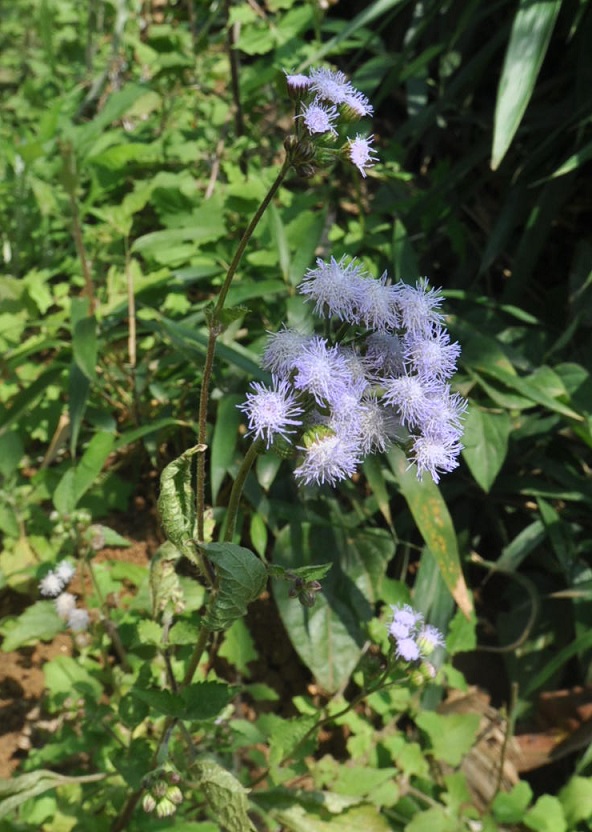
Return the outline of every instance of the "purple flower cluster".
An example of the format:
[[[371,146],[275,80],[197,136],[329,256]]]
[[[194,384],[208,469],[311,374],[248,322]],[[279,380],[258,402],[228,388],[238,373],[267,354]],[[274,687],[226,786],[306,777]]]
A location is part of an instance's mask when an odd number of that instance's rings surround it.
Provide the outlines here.
[[[294,474],[305,484],[331,484],[351,476],[367,454],[386,451],[395,441],[407,449],[410,464],[415,463],[419,479],[427,471],[437,483],[441,473],[453,470],[458,464],[463,417],[468,403],[458,394],[451,391],[449,380],[455,371],[460,348],[448,335],[441,310],[442,294],[422,279],[413,286],[403,283],[391,284],[386,274],[373,279],[356,260],[320,261],[306,273],[299,290],[314,305],[315,314],[341,323],[340,330],[349,329],[348,339],[334,343],[317,335],[307,335],[285,328],[270,336],[261,363],[273,376],[271,388],[256,381],[241,408],[248,417],[249,432],[270,447],[278,436],[289,442],[294,433],[301,437],[297,447],[304,455]]]
[[[299,74],[286,74],[286,81],[289,94],[295,100],[297,108],[295,118],[299,139],[309,139],[304,145],[307,149],[307,158],[301,158],[303,146],[298,145],[293,149],[295,161],[298,169],[300,162],[304,161],[308,164],[302,170],[312,170],[310,163],[318,157],[317,150],[327,153],[330,149],[323,139],[332,141],[339,136],[339,127],[345,123],[358,121],[363,117],[372,115],[373,109],[365,95],[355,88],[343,73],[325,68],[314,68],[309,75]],[[377,158],[372,146],[374,138],[358,134],[353,138],[347,138],[339,151],[366,177],[368,169],[373,166]]]
[[[408,605],[396,605],[391,607],[393,614],[393,619],[389,626],[389,634],[395,645],[396,656],[408,662],[429,658],[437,647],[444,645],[444,639],[440,631],[432,625],[426,625],[423,621],[423,616]]]
[[[75,574],[75,569],[69,561],[63,560],[52,570],[45,575],[39,584],[40,593],[44,596],[54,598],[55,607],[60,618],[65,621],[73,631],[78,632],[88,629],[89,617],[87,610],[76,607],[76,596],[64,590]]]

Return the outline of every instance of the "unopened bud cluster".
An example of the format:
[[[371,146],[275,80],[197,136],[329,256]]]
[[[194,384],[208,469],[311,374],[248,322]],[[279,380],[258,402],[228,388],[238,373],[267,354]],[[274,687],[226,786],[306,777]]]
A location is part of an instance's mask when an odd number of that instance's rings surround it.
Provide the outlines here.
[[[145,793],[142,800],[142,808],[147,813],[155,812],[158,818],[170,817],[175,814],[177,808],[183,801],[183,794],[178,785],[181,781],[180,774],[169,765],[148,773],[144,780]]]
[[[376,155],[372,147],[374,139],[357,134],[353,138],[345,135],[347,125],[373,114],[373,109],[365,95],[355,88],[343,73],[325,68],[315,68],[308,74],[286,74],[287,91],[295,103],[296,112],[294,117],[296,134],[286,138],[285,147],[289,158],[298,174],[305,178],[313,176],[318,166],[339,154],[359,169],[364,178],[376,160]],[[340,140],[340,145],[336,148],[335,141]]]

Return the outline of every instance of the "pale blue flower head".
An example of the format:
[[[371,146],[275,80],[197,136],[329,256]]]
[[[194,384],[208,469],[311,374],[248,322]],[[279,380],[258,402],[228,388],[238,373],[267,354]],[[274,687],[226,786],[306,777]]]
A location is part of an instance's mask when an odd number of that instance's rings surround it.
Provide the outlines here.
[[[280,436],[287,439],[289,434],[295,433],[294,428],[302,425],[300,417],[303,412],[287,380],[274,377],[272,387],[268,387],[259,382],[253,382],[251,386],[255,392],[247,393],[246,400],[239,408],[247,415],[249,432],[257,439],[263,439],[269,448],[276,437]]]
[[[423,278],[417,282],[415,287],[404,283],[400,283],[400,292],[398,299],[403,327],[409,332],[417,333],[430,332],[433,326],[443,323],[443,315],[440,310],[443,299],[441,290],[430,287],[427,279]]]
[[[345,434],[338,434],[328,428],[320,427],[310,430],[304,437],[304,445],[299,448],[305,453],[301,463],[295,470],[295,477],[305,484],[313,484],[320,485],[324,484],[335,485],[337,481],[351,478],[355,472],[362,459],[361,450],[356,437]]]
[[[443,381],[453,376],[457,368],[457,361],[460,354],[460,346],[457,342],[451,343],[449,333],[438,323],[427,331],[413,331],[407,334],[405,341],[405,357],[410,363],[418,375],[422,378],[438,379]]]
[[[301,116],[310,135],[329,133],[336,136],[337,132],[334,126],[338,116],[337,109],[333,106],[327,106],[316,100],[303,106]]]
[[[315,337],[305,345],[294,363],[295,371],[293,383],[298,390],[306,391],[312,395],[318,405],[323,406],[329,401],[333,400],[346,390],[351,382],[351,376],[345,358],[341,355],[337,346],[328,347],[326,340],[320,337]]]
[[[284,327],[276,333],[270,333],[261,363],[263,368],[278,376],[288,375],[293,370],[295,361],[305,345],[311,340],[311,336],[299,332],[293,329]]]
[[[347,154],[350,160],[358,169],[365,179],[368,169],[373,167],[378,158],[372,147],[374,136],[364,137],[358,134],[354,139],[350,139],[346,146]]]
[[[321,258],[317,259],[316,267],[307,271],[298,290],[309,299],[315,301],[314,312],[321,316],[335,316],[342,320],[351,322],[355,320],[354,314],[358,302],[362,284],[363,268],[354,259],[349,262],[343,256],[338,262],[332,256],[329,262],[324,262]]]

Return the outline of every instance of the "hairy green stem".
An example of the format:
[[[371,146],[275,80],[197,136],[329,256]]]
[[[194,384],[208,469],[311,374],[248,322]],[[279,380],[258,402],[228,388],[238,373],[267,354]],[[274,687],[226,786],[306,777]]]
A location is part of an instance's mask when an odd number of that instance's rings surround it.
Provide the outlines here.
[[[205,443],[207,436],[207,413],[209,397],[209,390],[214,359],[216,341],[223,328],[221,324],[220,318],[230,287],[248,243],[269,204],[279,189],[291,165],[290,160],[287,155],[278,174],[252,218],[241,239],[229,267],[223,284],[218,295],[211,317],[208,342],[200,395],[198,418],[198,443]],[[197,481],[196,485],[197,499],[197,526],[198,542],[204,542],[205,486],[205,468],[206,464],[205,455],[200,455],[197,460]]]
[[[227,510],[226,521],[226,527],[223,540],[230,543],[234,534],[240,500],[245,482],[248,474],[262,447],[263,443],[259,440],[255,440],[251,444],[240,467],[233,484]]]

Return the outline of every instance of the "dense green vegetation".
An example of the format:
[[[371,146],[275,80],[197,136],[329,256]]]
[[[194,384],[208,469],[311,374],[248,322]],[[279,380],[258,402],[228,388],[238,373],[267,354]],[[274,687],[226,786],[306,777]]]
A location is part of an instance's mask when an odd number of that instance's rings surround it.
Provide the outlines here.
[[[267,3],[17,0],[0,8],[0,635],[5,656],[71,632],[70,650],[47,661],[40,722],[11,779],[0,782],[0,832],[99,829],[249,830],[470,830],[591,830],[592,784],[589,727],[580,713],[535,759],[521,767],[510,736],[535,730],[540,694],[588,687],[592,649],[592,378],[592,262],[590,180],[592,149],[592,11],[588,0],[334,3],[276,0]],[[367,457],[355,476],[332,487],[302,487],[293,476],[294,460],[260,452],[237,497],[250,446],[241,405],[252,381],[269,381],[260,363],[267,336],[284,325],[312,330],[313,316],[297,287],[317,258],[357,257],[371,275],[414,284],[422,275],[444,292],[447,327],[463,349],[453,387],[469,400],[460,467],[436,483],[417,479],[399,448]],[[284,74],[320,66],[342,70],[375,107],[352,132],[373,133],[377,161],[364,177],[343,157],[284,170],[284,139],[295,127]],[[409,603],[447,636],[432,683],[395,660],[387,632],[390,606]],[[76,568],[77,605],[91,614],[89,631],[68,632],[52,600],[39,594],[39,583],[64,559]],[[222,310],[215,304],[246,229],[281,171],[286,174],[247,242]],[[126,556],[129,541],[154,537],[160,494],[160,547],[149,565]],[[483,720],[500,731],[490,748],[486,792],[476,782]],[[445,697],[467,691],[469,682],[491,692],[496,711],[470,693],[457,708]],[[216,348],[211,377],[207,366],[215,332]]]

